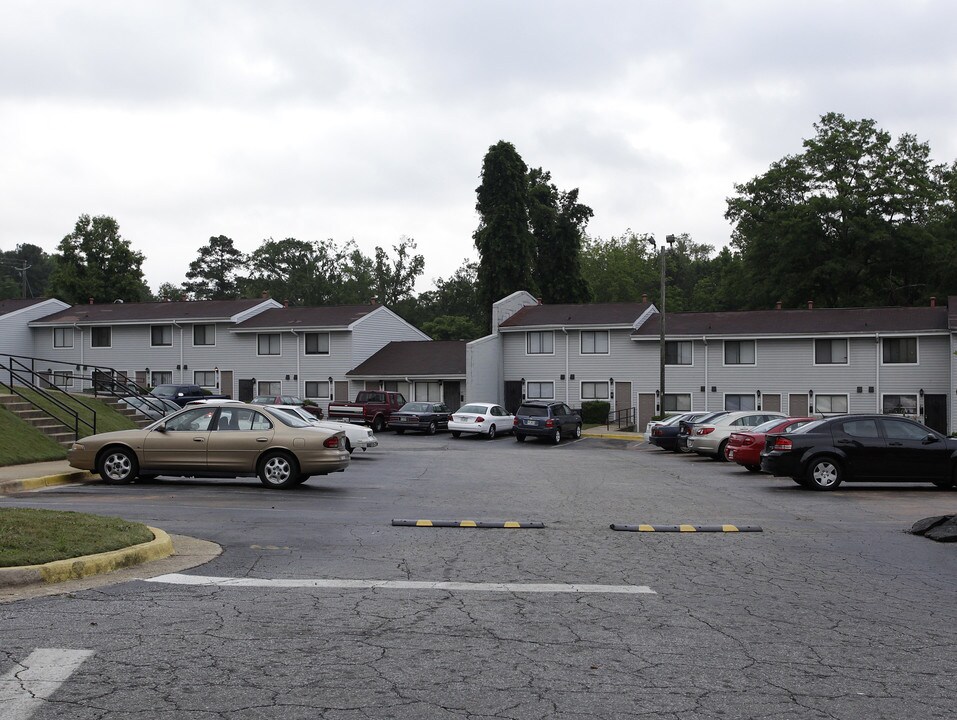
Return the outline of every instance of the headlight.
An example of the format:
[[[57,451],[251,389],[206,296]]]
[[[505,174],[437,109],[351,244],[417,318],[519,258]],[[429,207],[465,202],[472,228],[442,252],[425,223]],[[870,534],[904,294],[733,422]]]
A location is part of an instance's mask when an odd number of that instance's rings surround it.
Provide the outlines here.
[[[85,446],[82,444],[78,443],[74,443],[72,447],[71,446],[71,451],[81,451],[85,450]]]

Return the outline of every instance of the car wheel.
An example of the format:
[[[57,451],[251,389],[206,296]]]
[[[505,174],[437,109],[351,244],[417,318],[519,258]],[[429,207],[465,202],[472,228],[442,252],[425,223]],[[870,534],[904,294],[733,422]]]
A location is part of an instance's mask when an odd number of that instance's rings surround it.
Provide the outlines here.
[[[496,428],[494,424],[491,424],[489,430],[487,434],[488,439],[491,440],[495,438],[496,436]]]
[[[451,436],[454,438],[458,438],[461,436],[461,432],[459,431],[451,431]]]
[[[106,484],[125,484],[134,480],[138,472],[138,464],[135,454],[127,448],[117,447],[108,449],[102,453],[97,463],[97,472]]]
[[[385,422],[384,418],[380,414],[373,419],[372,425],[373,433],[380,433],[384,431],[385,427]]]
[[[581,424],[576,424],[574,432],[574,438],[579,440],[582,436],[582,428]]]
[[[258,476],[263,484],[271,488],[286,488],[297,484],[300,474],[298,464],[295,458],[284,452],[273,452],[264,456],[259,465]]]
[[[520,443],[525,441],[526,436],[523,434],[515,433],[515,437],[516,441]]]
[[[555,429],[552,439],[553,444],[559,444],[562,438],[561,431],[560,427]]]
[[[727,458],[725,452],[728,443],[727,439],[719,444],[718,450],[718,454],[716,458],[719,462],[727,462]]]
[[[761,472],[761,466],[759,465],[745,465],[745,468],[749,471],[753,473],[757,473]]]
[[[430,422],[426,431],[427,436],[428,435],[433,435],[435,434],[437,429],[436,424],[434,421]]]
[[[345,438],[345,447],[348,452],[351,456],[352,452],[353,454],[354,448],[351,444],[348,438]]]
[[[957,487],[953,476],[949,479],[942,479],[933,481],[934,485],[942,489],[951,489]]]
[[[837,488],[841,483],[843,479],[843,472],[841,467],[836,459],[831,457],[822,457],[812,460],[807,469],[807,487],[816,490],[832,490]]]
[[[404,434],[405,430],[403,429],[398,428],[394,430],[397,435],[401,435]]]

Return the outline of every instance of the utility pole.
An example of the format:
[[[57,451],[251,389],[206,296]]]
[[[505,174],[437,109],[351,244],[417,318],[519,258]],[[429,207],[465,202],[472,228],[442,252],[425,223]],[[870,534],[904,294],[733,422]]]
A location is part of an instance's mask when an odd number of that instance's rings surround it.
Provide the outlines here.
[[[675,235],[670,234],[665,237],[666,243],[662,244],[660,251],[660,265],[661,269],[660,288],[661,307],[660,320],[660,335],[659,339],[660,349],[659,407],[657,415],[664,415],[665,411],[664,407],[666,387],[665,367],[666,363],[666,262],[667,250],[676,240]]]

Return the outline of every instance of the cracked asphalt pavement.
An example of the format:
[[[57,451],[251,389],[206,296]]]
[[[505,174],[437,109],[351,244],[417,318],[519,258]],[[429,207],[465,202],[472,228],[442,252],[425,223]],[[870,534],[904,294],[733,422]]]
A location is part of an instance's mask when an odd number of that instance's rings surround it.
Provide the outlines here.
[[[220,587],[125,580],[90,588],[64,586],[60,595],[14,599],[0,604],[0,676],[38,648],[67,648],[94,652],[33,714],[35,720],[175,719],[544,718],[776,718],[952,718],[957,704],[957,549],[905,533],[918,518],[955,511],[957,493],[928,486],[843,486],[834,493],[807,492],[788,480],[752,474],[734,465],[660,451],[643,443],[588,439],[564,444],[382,434],[380,448],[355,455],[350,469],[286,492],[268,491],[255,480],[159,480],[126,486],[69,486],[0,498],[2,504],[118,515],[222,546],[222,555],[184,574],[237,578],[319,578],[471,582],[566,583],[649,586],[656,594],[583,594],[380,589]],[[544,530],[391,527],[392,518],[543,521]],[[609,523],[761,525],[762,533],[628,533],[609,530]]]

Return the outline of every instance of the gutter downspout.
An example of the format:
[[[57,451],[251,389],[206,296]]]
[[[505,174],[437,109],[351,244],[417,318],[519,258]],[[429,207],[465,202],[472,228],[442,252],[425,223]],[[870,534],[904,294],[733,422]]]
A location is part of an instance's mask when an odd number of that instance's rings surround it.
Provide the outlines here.
[[[81,368],[80,373],[81,373],[80,388],[81,392],[83,390],[82,369],[84,365],[84,346],[83,342],[84,338],[83,328],[74,322],[73,326],[75,330],[79,331],[79,338],[80,354],[79,363]]]
[[[183,335],[183,327],[173,320],[172,325],[180,330],[180,358],[179,383],[182,384],[184,383],[183,372],[184,358]]]
[[[298,397],[304,398],[305,395],[301,388],[302,380],[301,367],[300,363],[301,359],[300,344],[300,334],[294,330],[289,331],[295,336],[297,341],[296,368],[296,376],[297,380],[296,393]]]
[[[564,387],[565,403],[569,404],[569,386],[570,382],[569,367],[569,345],[568,334],[564,325],[561,329],[565,337],[565,380]]]
[[[875,333],[876,352],[875,353],[876,380],[875,389],[875,413],[880,414],[882,411],[881,405],[880,376],[881,354],[881,342],[879,333]]]
[[[709,350],[707,338],[704,334],[702,337],[702,341],[704,345],[705,354],[704,359],[704,378],[705,394],[704,392],[705,405],[704,410],[707,411],[708,409],[709,387],[708,383],[709,355]]]

